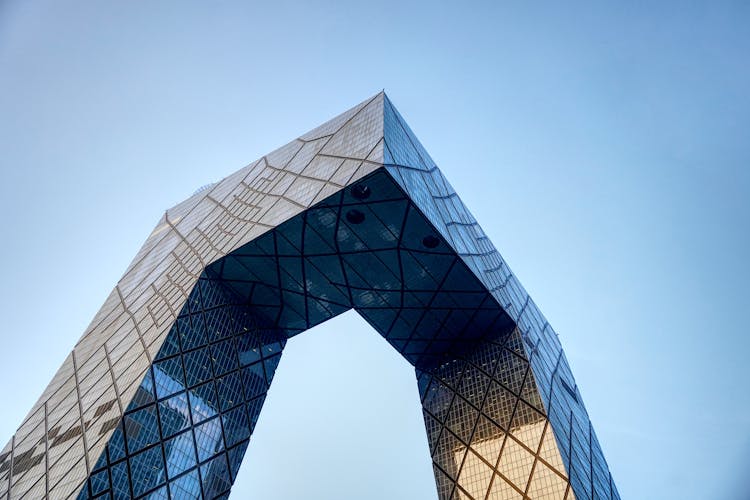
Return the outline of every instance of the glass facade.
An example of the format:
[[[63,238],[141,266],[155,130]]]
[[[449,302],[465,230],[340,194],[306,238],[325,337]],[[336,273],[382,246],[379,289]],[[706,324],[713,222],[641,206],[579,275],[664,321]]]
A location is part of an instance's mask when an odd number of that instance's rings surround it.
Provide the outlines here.
[[[579,498],[619,498],[605,459],[557,335],[496,249],[395,108],[386,97],[384,110],[385,132],[385,168],[428,217],[430,221],[508,314],[517,326],[534,375],[557,440],[564,465],[569,474],[573,490]]]
[[[167,211],[87,332],[0,457],[0,479],[6,497],[149,498],[227,498],[253,431],[287,339],[353,307],[415,368],[439,499],[619,498],[557,338],[383,92]]]
[[[236,474],[280,358],[286,339],[279,330],[265,325],[249,306],[218,281],[202,278],[198,283],[125,411],[124,417],[110,420],[114,431],[78,498],[202,498],[216,498],[228,492]]]

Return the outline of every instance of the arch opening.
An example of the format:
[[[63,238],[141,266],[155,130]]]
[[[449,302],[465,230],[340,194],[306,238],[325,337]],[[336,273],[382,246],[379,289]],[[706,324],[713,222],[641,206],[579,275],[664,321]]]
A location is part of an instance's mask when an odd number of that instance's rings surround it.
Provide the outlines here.
[[[558,495],[567,492],[567,478],[516,325],[451,247],[441,243],[438,232],[386,172],[381,170],[340,191],[206,267],[122,418],[111,425],[116,428],[79,497],[95,496],[110,481],[125,496],[139,497],[168,489],[170,496],[228,496],[288,339],[353,308],[415,368],[439,497],[483,498],[494,489],[525,494],[531,485],[532,468],[543,472],[535,476]]]

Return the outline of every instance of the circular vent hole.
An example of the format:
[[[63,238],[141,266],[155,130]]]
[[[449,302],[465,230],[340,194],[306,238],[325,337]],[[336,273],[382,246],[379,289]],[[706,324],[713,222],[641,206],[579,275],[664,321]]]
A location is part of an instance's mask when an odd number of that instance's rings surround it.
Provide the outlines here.
[[[422,243],[426,248],[430,248],[431,249],[436,248],[440,243],[440,239],[433,235],[428,235],[423,238]]]
[[[365,219],[365,214],[358,210],[353,209],[346,212],[346,218],[349,223],[354,224],[358,224],[362,223]]]

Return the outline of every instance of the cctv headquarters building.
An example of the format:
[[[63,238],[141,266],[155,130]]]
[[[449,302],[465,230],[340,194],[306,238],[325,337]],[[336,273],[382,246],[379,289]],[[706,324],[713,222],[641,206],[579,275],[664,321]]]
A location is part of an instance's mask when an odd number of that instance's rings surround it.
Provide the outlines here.
[[[415,380],[437,487],[424,495],[441,499],[620,499],[558,337],[386,95],[380,93],[167,210],[30,412],[0,454],[0,499],[228,498],[244,454],[254,452],[249,442],[288,339],[349,309],[354,309],[415,368]]]

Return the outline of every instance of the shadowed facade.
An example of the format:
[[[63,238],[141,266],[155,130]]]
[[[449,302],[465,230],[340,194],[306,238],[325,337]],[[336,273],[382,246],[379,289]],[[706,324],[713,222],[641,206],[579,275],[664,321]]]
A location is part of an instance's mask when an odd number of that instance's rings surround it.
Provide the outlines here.
[[[383,92],[168,210],[102,308],[0,457],[0,491],[8,498],[212,498],[227,497],[248,444],[287,339],[353,307],[415,368],[438,492],[440,499],[619,498],[557,337]]]

